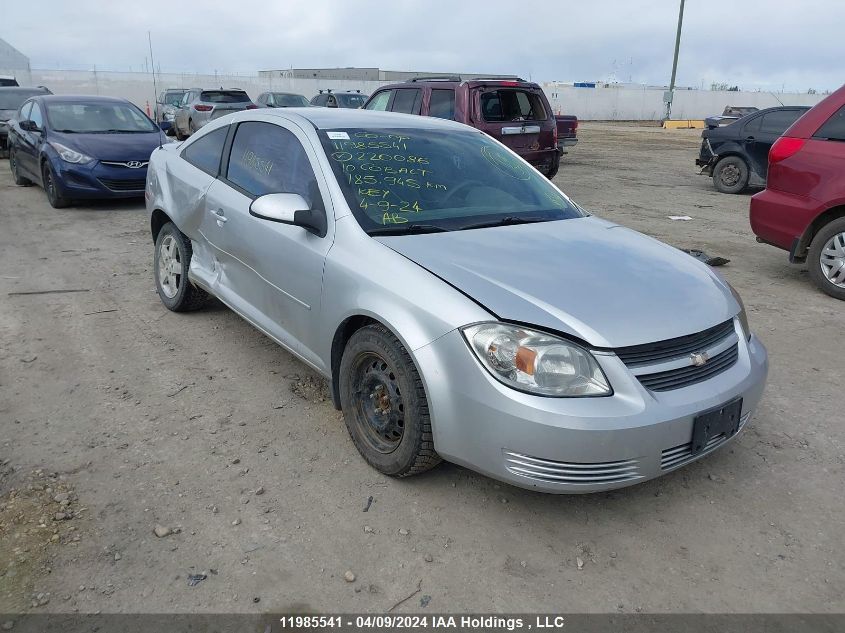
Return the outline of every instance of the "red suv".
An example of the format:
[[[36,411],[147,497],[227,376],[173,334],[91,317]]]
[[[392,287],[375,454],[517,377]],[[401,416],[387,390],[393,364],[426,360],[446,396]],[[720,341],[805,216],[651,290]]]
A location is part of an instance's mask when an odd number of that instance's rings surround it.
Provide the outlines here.
[[[775,142],[770,151],[766,189],[752,197],[750,209],[751,226],[759,241],[788,250],[791,263],[807,261],[810,277],[822,291],[838,299],[845,300],[845,85],[805,113]]]
[[[551,107],[540,85],[519,79],[473,79],[464,81],[459,76],[414,78],[404,83],[387,85],[374,92],[364,105],[363,109],[389,111],[450,119],[469,125],[487,133],[510,148],[551,179],[558,172],[560,153],[557,144],[557,124]]]

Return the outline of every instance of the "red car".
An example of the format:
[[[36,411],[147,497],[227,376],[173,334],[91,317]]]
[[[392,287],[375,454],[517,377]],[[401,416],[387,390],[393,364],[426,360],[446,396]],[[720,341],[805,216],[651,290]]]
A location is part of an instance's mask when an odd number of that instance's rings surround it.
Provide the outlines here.
[[[497,78],[491,79],[477,78],[462,80],[460,76],[415,78],[403,83],[383,86],[373,93],[363,107],[365,109],[397,112],[450,119],[475,127],[503,143],[551,179],[558,171],[561,152],[558,147],[558,127],[551,107],[540,85],[519,78],[507,79]]]
[[[800,118],[775,142],[770,151],[766,190],[752,196],[750,210],[751,226],[758,240],[789,251],[790,263],[807,262],[810,277],[822,291],[840,300],[845,300],[845,85],[812,108]]]

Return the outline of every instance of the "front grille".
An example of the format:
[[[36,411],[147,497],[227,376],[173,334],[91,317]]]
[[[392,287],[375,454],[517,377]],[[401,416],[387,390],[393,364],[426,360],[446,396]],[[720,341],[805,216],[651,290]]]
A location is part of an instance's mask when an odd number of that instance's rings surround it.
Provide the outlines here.
[[[116,167],[126,168],[133,169],[139,169],[147,166],[149,161],[110,161],[102,160],[100,164]]]
[[[662,451],[661,458],[661,469],[666,470],[681,466],[711,451],[729,438],[723,433],[709,439],[705,447],[701,452],[694,456],[692,455],[691,442],[676,446]],[[750,418],[751,412],[749,412],[739,418],[740,420],[737,433],[743,428]]]
[[[626,347],[614,350],[618,357],[630,368],[646,365],[651,365],[689,355],[690,353],[703,351],[735,332],[733,320],[729,320],[716,326],[695,334],[665,340],[657,342]]]
[[[110,179],[100,178],[99,181],[106,187],[112,191],[119,192],[128,192],[135,191],[142,192],[145,188],[146,183],[145,179]]]
[[[505,450],[504,454],[507,469],[513,474],[545,482],[565,484],[608,484],[626,482],[641,478],[638,460],[634,459],[629,460],[595,463],[570,463],[537,458]]]
[[[734,344],[724,351],[710,358],[706,364],[699,366],[689,366],[656,373],[640,375],[637,376],[643,386],[653,391],[665,391],[682,388],[705,380],[731,367],[738,360],[738,345]]]

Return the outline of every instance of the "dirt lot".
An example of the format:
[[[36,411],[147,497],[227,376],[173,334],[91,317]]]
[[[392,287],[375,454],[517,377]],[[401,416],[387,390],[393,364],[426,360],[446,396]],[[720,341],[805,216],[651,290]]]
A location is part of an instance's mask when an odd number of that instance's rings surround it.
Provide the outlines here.
[[[748,612],[845,610],[843,475],[842,304],[813,289],[804,270],[788,265],[786,253],[755,243],[747,222],[748,195],[720,195],[694,168],[698,132],[585,123],[579,146],[567,156],[556,182],[592,212],[680,246],[730,258],[722,273],[742,292],[752,324],[771,354],[771,374],[763,403],[744,434],[727,449],[661,479],[613,493],[574,497],[548,496],[512,488],[448,464],[422,477],[396,481],[378,475],[359,458],[323,387],[308,369],[219,304],[186,316],[165,311],[154,292],[146,215],[140,203],[104,204],[53,211],[39,188],[15,188],[4,160],[0,169],[0,611],[204,612],[385,611],[420,588],[394,611]],[[18,292],[75,288],[85,292],[26,295]],[[208,578],[191,588],[186,576],[204,572]],[[667,215],[690,215],[691,221],[670,221]],[[174,532],[157,538],[156,525]]]

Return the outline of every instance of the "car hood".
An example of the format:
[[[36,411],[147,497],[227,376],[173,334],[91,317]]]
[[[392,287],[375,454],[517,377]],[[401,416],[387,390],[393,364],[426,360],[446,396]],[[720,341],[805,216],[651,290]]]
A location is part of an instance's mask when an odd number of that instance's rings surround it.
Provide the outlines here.
[[[79,133],[65,134],[52,132],[49,138],[98,160],[117,161],[127,161],[131,160],[148,161],[153,150],[165,141],[162,134],[155,132],[139,134],[122,134],[118,133],[110,134],[87,134]]]
[[[708,267],[679,250],[627,228],[593,217],[452,232],[399,236],[378,236],[377,240],[446,281],[493,313],[497,318],[564,332],[582,339],[597,347],[621,347],[668,339],[701,331],[732,318],[740,309],[727,284]]]

